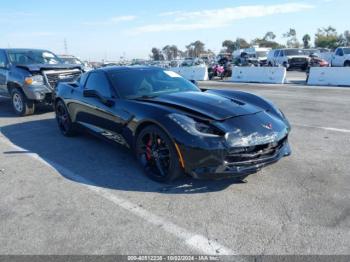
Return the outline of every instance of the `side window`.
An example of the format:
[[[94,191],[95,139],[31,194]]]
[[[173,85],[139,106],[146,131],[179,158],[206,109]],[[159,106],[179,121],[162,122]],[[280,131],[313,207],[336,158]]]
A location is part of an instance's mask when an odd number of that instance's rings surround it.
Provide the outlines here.
[[[94,90],[98,91],[101,95],[108,98],[112,96],[111,92],[110,85],[105,75],[101,72],[93,72],[95,73],[90,73],[90,74],[87,80],[85,87],[86,90]]]
[[[284,51],[282,49],[279,54],[280,57],[283,57],[284,55]]]
[[[89,74],[87,73],[85,73],[81,75],[79,81],[79,82],[81,86],[85,86],[86,81]]]
[[[274,54],[274,57],[278,57],[279,51],[280,50],[276,50]]]
[[[340,56],[344,56],[344,54],[343,49],[340,48],[339,50],[339,54]]]
[[[6,66],[7,62],[7,60],[6,55],[4,51],[0,50],[0,68],[4,68]]]

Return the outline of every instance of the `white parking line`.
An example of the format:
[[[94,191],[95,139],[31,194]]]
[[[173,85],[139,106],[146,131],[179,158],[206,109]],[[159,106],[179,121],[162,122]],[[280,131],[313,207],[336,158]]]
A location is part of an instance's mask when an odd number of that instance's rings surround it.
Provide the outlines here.
[[[292,124],[292,127],[295,126],[309,128],[313,128],[325,130],[330,131],[346,133],[350,133],[350,130],[346,129],[342,129],[329,127],[323,127],[307,125],[296,124]]]
[[[0,129],[0,142],[1,142],[23,153],[20,155],[26,155],[42,163],[51,169],[75,181],[79,181],[81,185],[118,206],[139,217],[151,224],[157,226],[165,231],[182,240],[190,248],[207,255],[235,255],[234,251],[222,245],[216,241],[209,239],[202,235],[191,232],[163,218],[148,211],[140,206],[118,196],[112,193],[108,190],[97,186],[92,182],[60,165],[51,161],[44,159],[35,153],[27,152],[27,150],[14,144],[5,137],[3,135]]]

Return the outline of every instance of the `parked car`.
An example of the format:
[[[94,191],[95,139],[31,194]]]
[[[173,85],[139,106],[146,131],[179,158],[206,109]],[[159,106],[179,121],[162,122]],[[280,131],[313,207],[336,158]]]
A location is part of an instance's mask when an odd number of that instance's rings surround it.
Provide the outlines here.
[[[307,70],[306,69],[307,77],[307,82],[309,78],[309,75],[311,67],[329,67],[330,65],[326,60],[318,56],[320,55],[316,53],[311,53],[310,56],[310,58]]]
[[[256,66],[266,66],[267,64],[267,60],[268,54],[271,49],[272,48],[270,48],[250,47],[252,48],[241,49],[234,52],[233,51],[233,56],[234,60],[236,60],[238,64],[248,64]]]
[[[350,47],[340,47],[336,49],[333,56],[332,57],[331,62],[331,66],[334,67],[349,67],[350,65]]]
[[[309,60],[309,56],[301,49],[278,49],[274,50],[271,50],[268,55],[267,62],[268,66],[283,66],[287,68],[288,69],[297,69],[306,70],[308,65]]]
[[[12,104],[15,111],[18,115],[23,116],[33,114],[37,104],[50,104],[52,101],[52,96],[55,88],[58,82],[73,81],[77,79],[81,74],[81,66],[64,64],[55,54],[47,50],[25,49],[0,49],[0,95],[12,97]]]
[[[93,68],[87,63],[85,63],[78,58],[72,55],[58,55],[58,57],[64,62],[62,63],[68,64],[77,65],[81,66],[82,70],[85,72],[91,71]]]
[[[240,91],[226,90],[209,90],[203,91],[174,72],[152,67],[106,67],[85,73],[76,83],[60,83],[55,102],[55,109],[58,126],[64,136],[73,136],[80,128],[84,128],[108,140],[132,149],[145,172],[152,179],[162,182],[167,182],[188,174],[196,178],[217,178],[232,177],[243,178],[266,166],[274,163],[291,153],[288,141],[290,126],[284,114],[270,102],[258,96]]]

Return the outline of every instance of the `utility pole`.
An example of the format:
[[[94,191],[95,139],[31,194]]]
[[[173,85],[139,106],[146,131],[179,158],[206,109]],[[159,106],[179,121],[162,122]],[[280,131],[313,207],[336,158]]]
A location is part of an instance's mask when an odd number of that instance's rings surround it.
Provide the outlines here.
[[[67,56],[68,54],[68,47],[66,39],[64,39],[64,51]]]

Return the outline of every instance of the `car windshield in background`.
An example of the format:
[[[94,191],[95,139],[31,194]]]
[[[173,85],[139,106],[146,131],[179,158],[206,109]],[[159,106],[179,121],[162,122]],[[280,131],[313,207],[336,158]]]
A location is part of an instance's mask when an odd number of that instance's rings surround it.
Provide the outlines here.
[[[305,55],[305,52],[303,50],[299,49],[287,49],[285,50],[284,51],[286,56],[294,56],[301,55]]]
[[[196,91],[200,92],[200,89],[196,86],[183,78],[176,73],[169,71],[157,69],[141,69],[137,70],[113,70],[108,72],[109,77],[114,87],[117,91],[121,98],[128,99],[132,99],[154,97],[164,94],[179,92]]]
[[[73,57],[71,58],[66,57],[62,58],[63,57],[59,58],[66,64],[71,64],[82,65],[83,63],[78,59]]]
[[[12,63],[16,65],[39,64],[58,64],[62,63],[60,59],[54,54],[50,52],[46,51],[36,50],[13,50],[8,52],[11,63]]]
[[[268,56],[268,52],[266,51],[259,51],[257,52],[256,53],[257,57],[259,58],[263,57],[267,57]]]
[[[344,53],[345,54],[350,54],[350,48],[345,48],[343,49]]]

